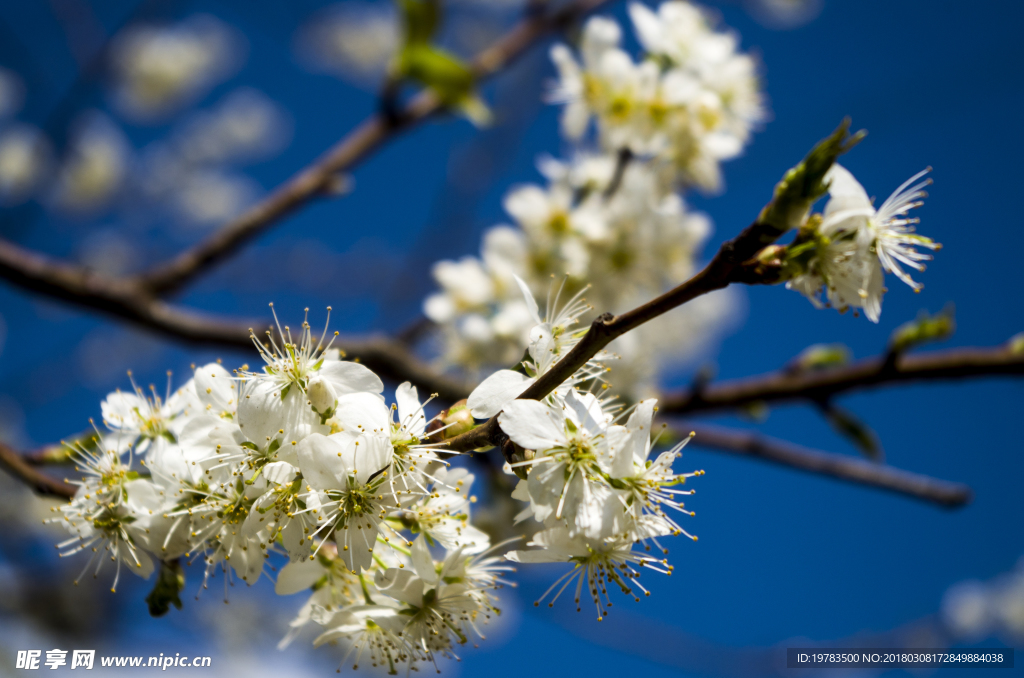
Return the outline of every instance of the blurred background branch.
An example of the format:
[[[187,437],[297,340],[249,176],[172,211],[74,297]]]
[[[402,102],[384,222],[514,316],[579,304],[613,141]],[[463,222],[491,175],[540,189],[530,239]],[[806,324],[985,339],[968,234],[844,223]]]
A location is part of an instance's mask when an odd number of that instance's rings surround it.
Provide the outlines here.
[[[901,355],[889,365],[886,355],[864,359],[846,366],[804,371],[782,370],[759,376],[708,384],[664,395],[660,402],[661,412],[679,414],[719,411],[740,410],[771,403],[813,402],[843,393],[885,386],[921,382],[1024,375],[1024,353],[1009,343],[994,347],[960,348],[915,355]]]
[[[765,461],[818,475],[873,487],[948,507],[960,507],[970,502],[973,494],[968,486],[913,473],[869,460],[815,450],[748,431],[736,430],[713,425],[684,422],[673,425],[676,438],[690,430],[696,434],[691,443],[698,447]]]

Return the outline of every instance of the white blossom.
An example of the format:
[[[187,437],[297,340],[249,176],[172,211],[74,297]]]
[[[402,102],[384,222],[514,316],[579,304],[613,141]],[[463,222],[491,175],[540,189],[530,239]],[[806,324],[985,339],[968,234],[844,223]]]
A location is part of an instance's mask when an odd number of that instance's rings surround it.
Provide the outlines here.
[[[918,271],[925,270],[922,262],[932,259],[931,255],[914,249],[918,247],[934,250],[941,246],[930,239],[913,232],[918,220],[905,216],[910,209],[920,206],[925,195],[923,189],[931,181],[920,181],[926,171],[916,174],[903,184],[876,210],[866,192],[848,170],[835,163],[826,176],[830,198],[813,237],[814,251],[806,271],[788,282],[787,287],[801,292],[818,307],[822,306],[819,297],[823,287],[830,305],[842,311],[848,308],[862,309],[869,320],[877,323],[880,317],[882,297],[885,292],[884,273],[891,273],[918,292],[922,287],[901,267],[905,265]]]
[[[244,58],[245,40],[233,29],[212,16],[199,14],[189,17],[175,24],[130,26],[116,36],[111,48],[115,102],[122,113],[136,120],[147,122],[158,120],[173,111],[193,101],[214,85],[233,73]]]

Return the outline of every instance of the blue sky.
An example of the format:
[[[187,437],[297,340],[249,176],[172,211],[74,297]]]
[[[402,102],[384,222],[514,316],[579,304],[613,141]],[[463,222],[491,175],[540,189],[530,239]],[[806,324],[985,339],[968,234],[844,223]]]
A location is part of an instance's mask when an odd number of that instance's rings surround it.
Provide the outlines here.
[[[1024,468],[1019,431],[1024,385],[1018,379],[901,388],[853,395],[841,401],[878,431],[890,464],[971,485],[977,496],[970,506],[954,511],[750,461],[694,450],[681,463],[706,469],[693,504],[699,543],[673,543],[674,576],[646,582],[655,594],[638,604],[624,600],[599,627],[588,613],[533,608],[531,603],[557,574],[557,567],[520,572],[507,631],[478,650],[464,649],[461,674],[499,676],[632,671],[666,676],[676,669],[641,659],[649,651],[639,642],[629,651],[607,649],[620,629],[657,628],[656,640],[701,638],[720,647],[765,647],[796,637],[824,640],[892,628],[935,612],[949,585],[1010,570],[1024,551],[1024,495],[1018,489]],[[780,32],[763,28],[736,4],[713,5],[762,61],[772,117],[741,158],[725,165],[726,193],[691,199],[715,221],[714,245],[749,223],[784,170],[847,115],[870,136],[843,161],[880,201],[911,174],[931,165],[935,183],[921,212],[921,230],[945,245],[922,279],[922,294],[892,283],[879,324],[812,308],[805,298],[780,288],[749,289],[746,320],[709,359],[722,379],[771,371],[814,342],[844,342],[858,358],[879,352],[893,328],[925,309],[933,312],[955,302],[958,328],[952,345],[995,345],[1023,329],[1019,256],[1024,240],[1018,203],[1024,98],[1024,4],[1012,1],[968,2],[826,1],[822,15],[804,27]],[[457,120],[438,120],[402,136],[355,171],[353,194],[312,206],[278,226],[183,296],[183,302],[205,310],[252,316],[273,299],[279,309],[333,305],[337,326],[345,331],[397,328],[412,318],[431,285],[427,268],[433,259],[474,253],[484,228],[504,220],[500,199],[511,184],[540,180],[533,163],[540,153],[560,153],[556,110],[539,104],[540,85],[553,71],[539,49],[484,91],[495,103],[513,103],[504,140]],[[0,310],[8,333],[0,355],[0,396],[23,407],[25,441],[43,443],[80,430],[108,389],[125,385],[124,370],[132,367],[147,382],[215,355],[169,344],[0,285]],[[237,78],[217,88],[200,105],[209,104],[238,84],[253,85],[287,105],[296,122],[294,142],[280,157],[251,167],[251,174],[268,191],[342,135],[375,107],[372,96],[324,75],[305,74],[290,56],[293,30],[319,4],[221,2],[168,2],[158,11],[170,19],[203,10],[239,27],[250,41],[249,59]],[[21,119],[40,124],[73,79],[74,63],[46,2],[0,8],[4,32],[20,37],[0,48],[0,64],[29,75],[30,92]],[[61,221],[30,205],[0,217],[2,236],[58,256],[70,256],[88,231],[111,223]],[[197,632],[182,620],[152,621],[145,614],[142,585],[120,592],[132,603],[100,622],[144,645],[187,643]],[[789,406],[772,411],[759,430],[820,449],[857,454],[808,408]],[[166,256],[200,234],[165,229],[137,235],[145,258]],[[85,380],[80,340],[91,338],[100,346],[132,345],[134,353],[94,353],[110,363]],[[297,245],[331,255],[309,265],[332,267],[327,283],[287,259]],[[134,4],[123,0],[103,7],[100,20],[112,28]],[[129,137],[140,147],[164,130],[128,126]],[[234,590],[234,598],[272,596],[265,581],[260,592]],[[97,89],[86,96],[88,105],[106,105]],[[279,601],[282,617],[299,605],[291,599]]]

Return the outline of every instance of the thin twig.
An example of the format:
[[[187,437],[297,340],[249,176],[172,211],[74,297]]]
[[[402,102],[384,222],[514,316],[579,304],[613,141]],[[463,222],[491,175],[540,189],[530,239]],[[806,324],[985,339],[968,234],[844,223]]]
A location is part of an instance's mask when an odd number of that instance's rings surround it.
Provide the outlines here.
[[[701,412],[744,409],[756,404],[784,402],[812,402],[829,399],[837,394],[887,385],[942,380],[953,380],[991,376],[1024,376],[1024,354],[1004,345],[990,348],[962,348],[918,354],[901,355],[891,364],[884,355],[861,360],[845,366],[796,372],[784,370],[750,378],[705,385],[698,391],[690,389],[664,396],[659,401],[660,410],[665,413],[686,414]]]
[[[859,458],[805,448],[786,441],[766,437],[756,433],[706,425],[692,426],[688,423],[678,425],[678,430],[697,433],[690,444],[750,458],[754,458],[853,483],[870,486],[948,507],[959,507],[971,502],[973,491],[966,485],[937,479]]]
[[[0,466],[13,476],[30,487],[39,495],[69,499],[73,497],[76,491],[75,486],[60,480],[53,478],[30,464],[17,452],[5,444],[0,443]]]

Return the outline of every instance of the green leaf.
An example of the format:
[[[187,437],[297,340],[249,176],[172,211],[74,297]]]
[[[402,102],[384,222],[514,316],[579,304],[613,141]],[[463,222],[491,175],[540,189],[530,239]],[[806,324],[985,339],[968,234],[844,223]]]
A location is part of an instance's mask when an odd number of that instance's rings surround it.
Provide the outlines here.
[[[402,13],[404,36],[404,46],[429,43],[437,29],[440,22],[440,4],[438,0],[399,0],[398,4]]]
[[[184,589],[185,580],[184,573],[179,561],[176,559],[169,562],[162,562],[159,574],[153,589],[146,599],[151,616],[158,617],[165,615],[173,604],[179,611],[182,607],[180,592]]]
[[[433,90],[445,105],[451,106],[460,104],[471,95],[476,80],[471,70],[461,59],[439,48],[426,44],[409,44],[403,49],[399,61],[399,71],[405,77],[416,81]]]

